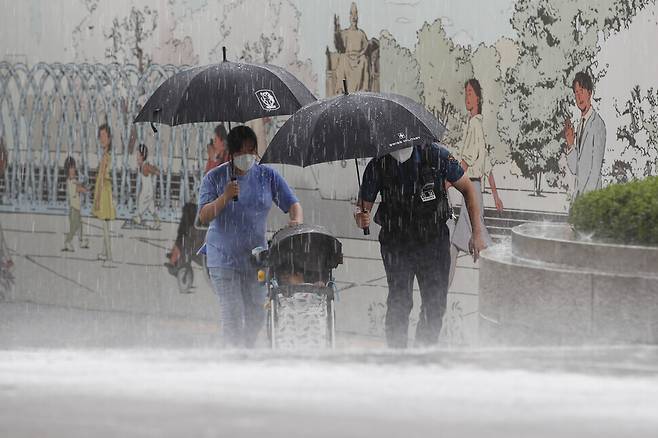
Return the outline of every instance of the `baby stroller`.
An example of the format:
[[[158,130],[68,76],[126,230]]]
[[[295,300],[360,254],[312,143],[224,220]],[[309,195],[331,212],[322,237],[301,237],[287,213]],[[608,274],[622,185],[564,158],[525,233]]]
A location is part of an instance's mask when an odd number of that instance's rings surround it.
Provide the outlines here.
[[[175,264],[165,263],[169,273],[176,277],[178,286],[180,293],[191,293],[194,282],[194,273],[192,264],[197,263],[207,273],[207,268],[205,264],[205,256],[196,252],[204,244],[206,231],[195,226],[196,213],[197,207],[195,203],[186,203],[183,207],[182,217],[179,224],[176,241],[176,245],[180,252],[180,256]],[[165,255],[170,258],[170,252]]]
[[[266,284],[268,300],[268,314],[267,331],[272,348],[287,348],[301,346],[335,346],[335,312],[334,303],[336,292],[333,273],[333,269],[343,262],[342,244],[326,230],[319,226],[303,224],[278,231],[270,240],[268,249],[256,248],[252,253],[256,265],[260,268],[259,279]]]

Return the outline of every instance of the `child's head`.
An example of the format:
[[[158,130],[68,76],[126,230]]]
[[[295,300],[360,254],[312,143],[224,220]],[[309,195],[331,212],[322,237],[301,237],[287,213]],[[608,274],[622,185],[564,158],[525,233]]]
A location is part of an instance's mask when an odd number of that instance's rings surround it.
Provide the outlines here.
[[[140,143],[138,147],[137,162],[140,167],[147,159],[148,155],[148,149],[146,145],[142,143],[141,145]]]
[[[285,285],[292,285],[303,284],[305,281],[304,274],[295,264],[295,263],[289,260],[276,268],[280,284]]]
[[[76,165],[75,161],[73,157],[69,156],[70,157],[67,157],[64,163],[64,167],[67,173],[68,178],[75,178],[76,174]]]
[[[99,126],[98,131],[98,136],[101,144],[105,152],[109,152],[111,148],[111,139],[112,139],[110,126],[106,123],[104,123]]]

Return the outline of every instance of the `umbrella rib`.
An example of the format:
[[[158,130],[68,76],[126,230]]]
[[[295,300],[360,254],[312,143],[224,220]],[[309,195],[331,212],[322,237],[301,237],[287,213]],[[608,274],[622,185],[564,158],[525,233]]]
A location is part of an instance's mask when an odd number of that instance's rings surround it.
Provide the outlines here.
[[[344,98],[342,94],[338,96],[333,98],[332,100],[326,108],[321,111],[317,118],[315,118],[315,119],[311,133],[311,139],[315,138],[315,133],[317,129],[321,116],[325,114],[331,109],[338,106],[340,102],[340,99]]]
[[[183,100],[183,96],[187,93],[190,85],[194,79],[195,79],[209,67],[213,65],[211,64],[199,67],[196,67],[200,70],[191,76],[185,88],[183,93],[178,97],[178,102],[176,103],[175,110],[173,113],[174,117],[177,115],[181,104]],[[170,126],[176,126],[182,124],[186,124],[186,122],[182,122],[180,123],[176,123]]]
[[[309,128],[310,130],[309,143],[313,144],[313,140],[318,124],[321,115],[324,114],[325,110],[322,110],[319,115],[315,118],[311,118],[311,125]],[[311,163],[307,164],[306,156],[305,152],[309,150],[308,145],[305,147],[297,147],[301,152],[302,150],[301,165],[302,167],[306,167],[316,163]],[[294,124],[299,123],[295,118],[295,114],[291,118],[291,122]],[[306,108],[309,108],[313,105],[320,105],[321,101],[317,101],[311,104]],[[301,123],[303,120],[301,116],[299,118]]]

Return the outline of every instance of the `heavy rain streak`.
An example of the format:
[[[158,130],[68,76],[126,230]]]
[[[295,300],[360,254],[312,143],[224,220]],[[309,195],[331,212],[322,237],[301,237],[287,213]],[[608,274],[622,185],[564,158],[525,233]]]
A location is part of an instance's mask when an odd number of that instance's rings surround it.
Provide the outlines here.
[[[656,437],[658,419],[658,63],[644,42],[658,39],[658,3],[654,0],[488,0],[437,1],[319,0],[120,0],[0,1],[0,284],[0,437],[418,437]]]

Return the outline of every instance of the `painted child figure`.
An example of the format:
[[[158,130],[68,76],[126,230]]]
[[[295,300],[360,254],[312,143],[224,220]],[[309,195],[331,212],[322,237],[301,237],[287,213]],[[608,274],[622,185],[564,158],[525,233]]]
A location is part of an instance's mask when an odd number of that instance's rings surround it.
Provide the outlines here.
[[[71,252],[75,251],[72,244],[73,237],[78,233],[79,239],[80,248],[85,249],[89,248],[88,240],[83,237],[83,229],[81,221],[81,205],[80,194],[90,191],[77,180],[77,172],[75,160],[69,156],[65,161],[64,166],[67,174],[66,189],[69,211],[69,231],[65,239],[64,247],[62,251]]]
[[[137,215],[133,218],[133,222],[138,225],[142,223],[146,213],[150,212],[154,221],[154,228],[159,228],[160,224],[160,220],[157,214],[155,204],[155,176],[160,174],[159,169],[147,162],[148,154],[148,148],[143,144],[139,144],[138,149],[137,160],[139,171],[141,175],[141,186],[137,200]]]

